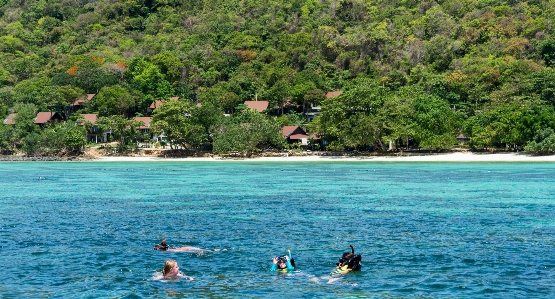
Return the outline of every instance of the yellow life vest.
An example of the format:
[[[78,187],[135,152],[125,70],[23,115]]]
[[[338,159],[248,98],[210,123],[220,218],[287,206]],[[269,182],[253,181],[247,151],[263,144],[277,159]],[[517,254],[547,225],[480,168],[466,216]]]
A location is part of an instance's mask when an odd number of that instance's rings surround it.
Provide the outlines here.
[[[339,267],[335,269],[334,270],[333,272],[332,270],[332,274],[342,274],[346,273],[346,272],[348,269],[348,265],[344,265],[344,266]]]

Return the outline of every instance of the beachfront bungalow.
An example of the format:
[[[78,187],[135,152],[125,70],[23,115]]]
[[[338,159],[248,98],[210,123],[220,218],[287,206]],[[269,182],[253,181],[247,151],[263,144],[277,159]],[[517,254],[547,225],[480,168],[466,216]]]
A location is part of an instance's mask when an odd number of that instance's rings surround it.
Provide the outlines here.
[[[6,125],[15,125],[15,118],[17,114],[16,113],[12,113],[8,115],[7,118],[4,119],[3,124]]]
[[[307,134],[301,127],[297,126],[285,126],[281,129],[282,133],[286,139],[288,144],[299,143],[303,145],[308,145],[308,140],[309,136]]]
[[[463,131],[459,131],[459,133],[457,137],[456,138],[459,144],[459,145],[463,145],[468,143],[470,142],[470,138],[465,136],[462,132]]]
[[[164,104],[165,100],[155,100],[155,101],[151,103],[151,104],[147,109],[147,113],[151,114],[155,109],[160,107]],[[180,98],[178,97],[172,97],[171,96],[170,101],[176,101]]]
[[[134,120],[143,122],[144,124],[145,125],[141,125],[136,129],[142,133],[147,135],[149,140],[154,140],[156,141],[164,138],[166,136],[162,135],[157,135],[151,132],[150,128],[150,124],[152,119],[151,117],[135,117]],[[136,141],[144,141],[142,137],[138,137]]]
[[[96,143],[101,142],[105,142],[108,140],[108,136],[112,133],[111,131],[107,132],[106,132],[102,135],[100,135],[100,130],[96,124],[97,118],[98,120],[98,115],[96,114],[81,114],[81,116],[84,120],[85,121],[79,125],[85,125],[86,121],[92,124],[92,128],[88,130],[87,131],[87,141]]]
[[[244,104],[250,109],[255,109],[259,112],[264,112],[268,108],[269,102],[267,101],[245,101]]]
[[[42,127],[43,129],[48,123],[55,122],[63,122],[63,118],[56,112],[39,112],[35,118],[34,123]]]

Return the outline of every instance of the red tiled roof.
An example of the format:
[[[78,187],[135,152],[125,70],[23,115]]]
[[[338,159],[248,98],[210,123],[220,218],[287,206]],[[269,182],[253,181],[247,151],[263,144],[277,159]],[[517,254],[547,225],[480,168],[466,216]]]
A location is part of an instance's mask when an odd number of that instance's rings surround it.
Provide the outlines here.
[[[93,124],[97,124],[96,123],[98,116],[97,114],[81,114],[81,115],[84,119],[84,120],[89,122]]]
[[[304,130],[301,127],[297,126],[284,126],[282,129],[282,133],[286,138],[293,139],[299,139],[308,138],[308,136]]]
[[[138,121],[140,121],[144,122],[144,124],[143,126],[139,126],[138,129],[149,129],[150,127],[151,117],[135,117],[134,119]]]
[[[161,107],[165,101],[161,100],[156,100],[148,107],[151,109],[155,109]],[[180,98],[178,97],[171,97],[170,100],[172,101],[176,101]]]
[[[342,94],[344,92],[342,91],[331,91],[326,93],[326,98],[336,97]]]
[[[44,124],[52,120],[53,119],[57,119],[61,120],[61,116],[56,112],[39,112],[34,120],[34,123],[37,124]]]
[[[296,128],[298,128],[298,126],[285,126],[283,127],[282,128],[282,132],[284,136],[288,136],[295,131]]]
[[[163,102],[162,100],[157,100],[152,103],[151,104],[149,107],[150,109],[154,109],[159,107],[162,106]]]
[[[201,106],[202,108],[202,103],[197,103],[196,106],[200,108]]]
[[[15,121],[16,113],[11,113],[13,114],[8,115],[6,119],[5,118],[3,123],[6,125],[14,125],[15,123]]]
[[[258,112],[262,112],[266,110],[268,107],[268,101],[245,101],[244,104],[248,106],[248,108],[252,109],[256,109]]]
[[[294,140],[304,139],[308,139],[308,135],[304,134],[293,134],[289,136],[289,139]]]
[[[87,96],[86,97],[82,97],[78,99],[74,102],[73,102],[72,106],[78,106],[88,102],[89,101],[97,95],[95,94],[87,94]]]

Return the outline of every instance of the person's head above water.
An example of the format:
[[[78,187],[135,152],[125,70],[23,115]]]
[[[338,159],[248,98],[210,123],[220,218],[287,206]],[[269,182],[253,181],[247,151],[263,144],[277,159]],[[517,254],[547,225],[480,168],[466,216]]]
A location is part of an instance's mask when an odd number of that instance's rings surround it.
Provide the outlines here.
[[[153,249],[156,250],[165,251],[169,249],[169,247],[166,243],[166,238],[164,238],[162,239],[160,244],[156,244]]]
[[[166,260],[164,267],[162,271],[163,277],[171,278],[174,277],[178,277],[179,273],[179,267],[176,261],[174,260]]]
[[[295,268],[295,262],[291,255],[290,250],[288,255],[276,256],[272,257],[273,263],[271,270],[271,271],[275,271],[286,272],[293,271]]]
[[[277,261],[277,265],[279,269],[283,269],[287,268],[287,261],[288,257],[286,256],[280,256]]]
[[[343,253],[341,258],[340,258],[338,263],[336,263],[337,267],[337,268],[341,268],[345,270],[353,270],[357,271],[361,269],[361,255],[359,254],[355,254],[353,245],[349,245],[351,248],[351,252],[347,252]]]

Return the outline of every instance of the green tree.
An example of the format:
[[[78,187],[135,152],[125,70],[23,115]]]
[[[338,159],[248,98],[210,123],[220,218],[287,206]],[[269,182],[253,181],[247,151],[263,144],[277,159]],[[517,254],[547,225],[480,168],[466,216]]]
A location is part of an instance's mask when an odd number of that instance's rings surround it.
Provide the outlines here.
[[[80,153],[83,151],[86,144],[86,138],[87,134],[85,126],[80,125],[75,122],[63,122],[62,125],[63,130],[61,130],[61,134],[63,134],[63,139],[64,149],[72,153]]]
[[[313,90],[309,90],[304,96],[304,101],[307,106],[317,106],[326,98],[325,93],[323,90],[319,89],[315,89]]]
[[[61,86],[57,88],[55,87],[52,88],[53,91],[51,95],[55,95],[50,98],[49,105],[56,111],[60,112],[63,117],[67,120],[72,108],[71,105],[75,100],[81,97],[85,96],[84,90],[77,87],[72,86]]]
[[[462,117],[453,111],[446,102],[432,95],[422,94],[415,99],[413,106],[414,106],[415,122],[417,126],[415,139],[419,142],[419,147],[426,149],[440,149],[451,148],[456,142],[455,138],[462,123]]]
[[[1,125],[0,128],[0,153],[5,154],[13,154],[16,150],[16,146],[19,141],[17,137],[15,128],[12,126],[5,125]]]
[[[285,144],[285,139],[281,133],[281,128],[276,120],[269,119],[262,114],[249,109],[245,109],[241,113],[237,113],[227,119],[224,123],[214,130],[213,139],[213,150],[217,153],[241,152],[247,155],[269,148],[282,148]]]
[[[275,119],[279,123],[280,127],[287,126],[300,126],[306,122],[306,118],[304,113],[300,113],[290,112],[289,113],[280,115],[280,116]]]
[[[50,79],[44,77],[42,78],[35,78],[23,81],[19,83],[14,87],[13,92],[13,98],[14,102],[18,103],[29,104],[33,104],[39,106],[45,106],[49,103],[51,98],[58,96],[58,89],[53,87],[50,83],[51,83]]]
[[[527,151],[537,153],[553,153],[555,150],[555,131],[550,128],[546,128],[538,131],[534,137],[534,139],[529,142],[524,148]]]
[[[127,148],[133,138],[138,135],[138,127],[145,124],[141,121],[137,121],[133,119],[128,119],[120,115],[113,115],[111,116],[102,116],[97,119],[97,124],[100,129],[104,132],[111,132],[112,135],[119,143],[118,147],[121,153]]]
[[[194,122],[195,118],[190,117],[197,111],[197,108],[186,101],[169,101],[155,110],[152,119],[152,127],[155,132],[163,133],[168,139],[171,148],[173,151],[175,144],[187,149],[186,144],[199,144],[207,140],[208,135],[206,133],[205,129],[201,124]]]
[[[378,144],[382,150],[385,150],[385,142],[394,141],[397,148],[400,148],[403,143],[408,150],[411,141],[416,139],[418,126],[415,122],[414,99],[415,98],[414,89],[408,88],[406,90],[402,90],[395,96],[387,97],[382,107],[378,112],[377,122],[381,124],[379,126],[383,132],[378,140]]]
[[[34,120],[37,116],[38,108],[33,104],[16,104],[14,107],[14,113],[17,113],[15,119],[15,128],[16,132],[17,140],[22,141],[26,138],[26,136],[32,133],[38,133],[40,130],[38,126],[34,124]]]
[[[159,67],[161,73],[165,76],[170,83],[175,82],[179,80],[181,76],[181,70],[184,66],[183,62],[170,51],[164,51],[152,57],[152,62]]]
[[[104,59],[94,56],[87,56],[81,56],[82,59],[76,62],[75,71],[72,73],[74,77],[76,86],[82,89],[87,93],[97,93],[104,87],[112,86],[118,83],[118,79],[115,75],[107,73],[102,67]]]
[[[133,61],[130,65],[126,75],[130,80],[132,86],[141,92],[145,97],[139,101],[139,108],[144,109],[154,100],[165,99],[170,98],[174,93],[173,87],[166,79],[164,74],[160,70],[158,66],[147,59],[143,57]]]
[[[127,90],[117,84],[116,86],[104,87],[99,92],[94,99],[94,103],[92,103],[98,112],[99,116],[108,116],[116,114],[122,115],[126,115],[129,109],[135,106],[135,100],[134,96],[130,94]]]
[[[216,106],[209,102],[197,108],[191,116],[193,123],[200,124],[204,129],[206,135],[211,142],[212,140],[213,132],[218,125],[224,122],[226,117],[224,116],[223,111]]]

